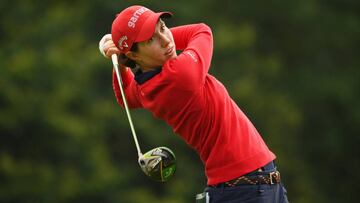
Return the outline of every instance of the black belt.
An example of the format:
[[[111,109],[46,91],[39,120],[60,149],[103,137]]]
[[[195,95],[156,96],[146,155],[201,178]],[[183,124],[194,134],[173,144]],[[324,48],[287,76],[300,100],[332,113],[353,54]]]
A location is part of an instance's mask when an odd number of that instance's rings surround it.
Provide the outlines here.
[[[245,175],[226,182],[215,185],[210,186],[213,187],[223,187],[221,186],[228,187],[232,187],[240,185],[251,185],[266,184],[273,185],[271,184],[276,184],[281,182],[280,173],[281,172],[277,171],[275,167],[273,162],[270,162],[269,164]]]

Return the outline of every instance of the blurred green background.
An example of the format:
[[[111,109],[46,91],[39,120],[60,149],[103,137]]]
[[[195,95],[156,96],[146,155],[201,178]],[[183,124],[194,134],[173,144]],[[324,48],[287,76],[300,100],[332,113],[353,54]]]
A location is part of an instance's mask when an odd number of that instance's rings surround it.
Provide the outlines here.
[[[293,1],[277,0],[262,1],[258,0],[194,0],[190,1],[168,0],[119,1],[113,0],[61,0],[56,1],[16,0],[2,0],[0,4],[0,203],[7,203],[116,203],[185,203],[194,202],[194,195],[202,191],[206,184],[202,163],[194,151],[190,148],[163,122],[152,117],[150,113],[142,109],[131,111],[143,152],[158,146],[168,146],[176,153],[178,162],[177,174],[166,184],[153,182],[144,175],[137,164],[137,154],[125,113],[116,103],[111,84],[111,62],[99,55],[98,42],[102,36],[110,31],[111,24],[116,13],[133,4],[142,4],[156,11],[165,10],[174,12],[174,17],[166,22],[170,26],[203,22],[212,28],[214,36],[214,55],[210,72],[223,82],[230,94],[255,125],[273,152],[278,156],[277,162],[287,189],[290,202],[302,203],[317,202],[356,202],[360,178],[359,168],[360,142],[360,69],[360,0],[297,0]]]

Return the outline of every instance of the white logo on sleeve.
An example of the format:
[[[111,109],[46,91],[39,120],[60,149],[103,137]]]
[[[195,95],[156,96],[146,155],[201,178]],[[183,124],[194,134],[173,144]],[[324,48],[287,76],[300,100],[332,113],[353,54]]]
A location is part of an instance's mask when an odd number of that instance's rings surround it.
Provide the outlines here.
[[[185,53],[191,57],[196,64],[198,62],[197,55],[192,51],[186,51]]]

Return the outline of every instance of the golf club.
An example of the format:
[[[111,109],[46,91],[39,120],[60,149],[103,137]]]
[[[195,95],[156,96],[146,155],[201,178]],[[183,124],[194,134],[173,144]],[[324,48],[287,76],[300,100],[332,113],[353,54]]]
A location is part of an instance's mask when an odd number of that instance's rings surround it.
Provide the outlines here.
[[[158,147],[149,151],[144,154],[142,154],[137,138],[137,137],[128,106],[123,87],[122,80],[120,75],[119,68],[118,58],[116,54],[113,54],[111,57],[112,61],[118,81],[122,98],[128,119],[135,144],[137,149],[138,157],[138,162],[143,172],[149,177],[154,180],[162,182],[166,182],[172,177],[175,172],[176,168],[176,158],[173,152],[169,148],[165,147]]]

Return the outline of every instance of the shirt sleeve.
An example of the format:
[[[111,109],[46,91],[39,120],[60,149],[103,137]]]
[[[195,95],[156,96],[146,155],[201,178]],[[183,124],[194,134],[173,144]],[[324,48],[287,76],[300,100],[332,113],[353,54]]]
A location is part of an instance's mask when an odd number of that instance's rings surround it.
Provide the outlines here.
[[[121,77],[126,98],[128,105],[129,108],[137,108],[142,107],[141,102],[140,104],[139,99],[136,87],[136,83],[134,79],[134,76],[132,72],[128,67],[126,71],[121,73]],[[122,97],[121,92],[116,74],[116,73],[113,69],[112,77],[112,81],[113,89],[116,99],[118,103],[119,104],[124,107],[124,103]]]
[[[182,53],[178,55],[175,59],[168,61],[165,65],[178,79],[186,88],[197,88],[204,84],[206,76],[210,67],[212,57],[213,49],[213,38],[211,30],[207,25],[202,23],[198,24],[187,25],[171,28],[177,50],[182,50]]]

